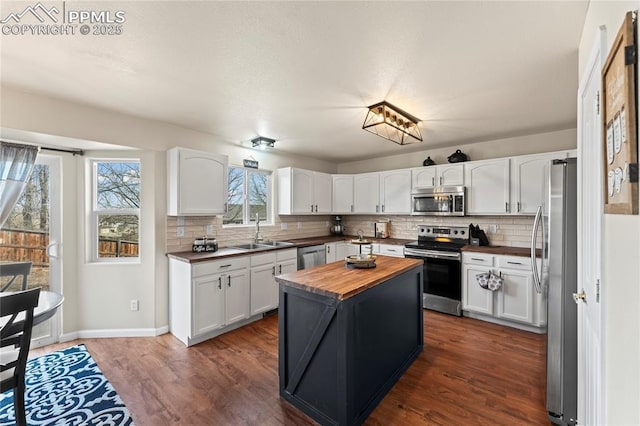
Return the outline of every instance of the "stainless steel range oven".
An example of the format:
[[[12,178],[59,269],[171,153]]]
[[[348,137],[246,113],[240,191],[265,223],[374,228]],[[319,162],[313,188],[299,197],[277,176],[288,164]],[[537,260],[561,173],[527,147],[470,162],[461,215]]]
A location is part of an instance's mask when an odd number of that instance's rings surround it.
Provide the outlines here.
[[[418,240],[405,245],[405,257],[420,259],[424,261],[423,281],[423,307],[429,309],[459,316],[461,315],[461,248],[468,243],[468,229],[464,227],[455,227],[420,225],[418,229]]]

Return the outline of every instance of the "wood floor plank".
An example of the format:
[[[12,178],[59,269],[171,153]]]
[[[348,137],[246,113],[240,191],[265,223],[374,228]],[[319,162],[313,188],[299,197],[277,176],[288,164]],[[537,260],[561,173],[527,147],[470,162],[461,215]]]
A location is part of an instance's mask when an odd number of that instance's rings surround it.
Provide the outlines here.
[[[137,425],[311,425],[315,422],[280,398],[278,393],[277,316],[269,317],[188,349],[170,334],[152,338],[84,339],[32,350],[31,357],[83,342],[106,376],[116,389],[129,409]],[[424,311],[425,350],[364,423],[369,426],[397,425],[548,425],[545,408],[545,364],[546,342],[545,336],[466,318],[455,317],[430,311]]]

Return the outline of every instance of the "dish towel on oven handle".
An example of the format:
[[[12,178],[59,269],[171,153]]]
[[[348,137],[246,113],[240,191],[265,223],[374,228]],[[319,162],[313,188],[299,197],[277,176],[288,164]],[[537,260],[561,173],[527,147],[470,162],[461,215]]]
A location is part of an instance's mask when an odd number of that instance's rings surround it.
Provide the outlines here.
[[[500,272],[498,276],[492,272],[494,271],[490,271],[485,273],[476,274],[476,279],[478,284],[481,288],[486,289],[493,291],[497,291],[502,287],[503,283],[503,279]]]

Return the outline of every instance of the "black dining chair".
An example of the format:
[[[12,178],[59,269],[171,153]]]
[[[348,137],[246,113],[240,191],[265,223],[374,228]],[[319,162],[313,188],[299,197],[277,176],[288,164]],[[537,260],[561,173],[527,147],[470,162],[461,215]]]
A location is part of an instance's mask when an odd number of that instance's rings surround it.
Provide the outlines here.
[[[19,290],[27,290],[28,278],[31,270],[32,262],[13,262],[11,263],[0,263],[0,292],[8,291],[18,277],[22,277]],[[8,280],[4,282],[3,278]]]
[[[40,288],[35,288],[30,290],[0,295],[0,314],[2,327],[0,331],[0,394],[13,389],[14,410],[17,426],[26,426],[25,395],[25,376],[27,360],[31,339],[34,316],[34,309],[38,304]],[[24,313],[24,317],[18,317],[19,313]]]

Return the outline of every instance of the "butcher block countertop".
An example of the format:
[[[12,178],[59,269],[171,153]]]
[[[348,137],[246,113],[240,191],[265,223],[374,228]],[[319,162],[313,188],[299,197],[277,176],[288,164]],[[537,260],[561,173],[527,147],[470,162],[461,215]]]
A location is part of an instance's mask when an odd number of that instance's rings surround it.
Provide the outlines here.
[[[467,245],[460,249],[464,252],[471,252],[484,253],[498,255],[506,255],[513,256],[530,257],[531,253],[530,248],[517,247],[499,246],[475,246]],[[536,252],[536,256],[539,257],[541,256],[541,250],[537,249]]]
[[[401,258],[378,255],[376,259],[376,267],[369,269],[355,269],[347,268],[343,262],[335,262],[274,277],[282,285],[289,286],[313,293],[319,294],[341,300],[347,299],[416,267],[420,267],[424,264],[422,260],[406,258]]]

